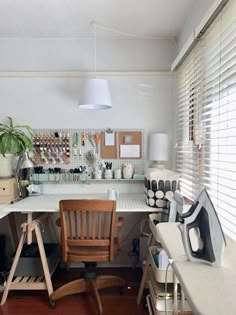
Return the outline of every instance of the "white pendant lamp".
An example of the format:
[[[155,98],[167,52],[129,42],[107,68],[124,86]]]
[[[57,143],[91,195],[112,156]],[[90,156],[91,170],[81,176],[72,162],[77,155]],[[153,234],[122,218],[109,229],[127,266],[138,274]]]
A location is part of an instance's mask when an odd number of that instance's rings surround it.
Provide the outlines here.
[[[94,78],[85,80],[82,87],[80,98],[80,102],[79,107],[83,109],[91,109],[96,110],[113,108],[112,107],[110,95],[108,81],[103,79],[97,79],[96,76],[96,24],[92,23],[94,30]]]
[[[108,83],[107,80],[93,78],[95,79],[89,79],[85,80],[82,89],[80,103],[79,107],[85,109],[107,109],[112,107],[111,102]]]

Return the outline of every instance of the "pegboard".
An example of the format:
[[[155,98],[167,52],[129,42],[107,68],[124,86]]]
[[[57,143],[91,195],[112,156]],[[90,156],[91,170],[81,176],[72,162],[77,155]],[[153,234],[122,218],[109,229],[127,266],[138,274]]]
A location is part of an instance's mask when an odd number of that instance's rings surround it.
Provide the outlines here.
[[[112,162],[112,170],[122,169],[123,164],[127,162],[132,164],[134,167],[135,173],[144,174],[144,133],[142,129],[116,129],[113,131],[117,134],[125,132],[141,132],[141,142],[140,146],[141,154],[141,158],[130,158],[126,161],[123,157],[121,160],[117,154],[118,158],[112,159],[113,158],[105,159],[101,159],[101,140],[102,134],[107,130],[101,129],[57,129],[33,129],[33,159],[37,167],[42,165],[44,169],[54,168],[52,169],[58,168],[62,169],[66,172],[79,167],[86,167],[86,171],[92,173],[93,167],[102,161],[108,162]],[[90,151],[95,155],[95,163],[92,167],[86,159],[86,155]],[[93,139],[92,139],[95,134],[99,134],[99,141],[97,149]],[[84,145],[82,145],[82,140],[84,140]]]

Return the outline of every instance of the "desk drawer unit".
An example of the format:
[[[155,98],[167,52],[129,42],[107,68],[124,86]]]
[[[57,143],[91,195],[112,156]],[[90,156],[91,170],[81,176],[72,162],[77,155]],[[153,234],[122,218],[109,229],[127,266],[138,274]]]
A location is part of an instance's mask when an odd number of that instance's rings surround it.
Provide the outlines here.
[[[10,178],[6,179],[0,179],[0,204],[8,203],[16,199],[17,195],[16,185],[15,178]]]

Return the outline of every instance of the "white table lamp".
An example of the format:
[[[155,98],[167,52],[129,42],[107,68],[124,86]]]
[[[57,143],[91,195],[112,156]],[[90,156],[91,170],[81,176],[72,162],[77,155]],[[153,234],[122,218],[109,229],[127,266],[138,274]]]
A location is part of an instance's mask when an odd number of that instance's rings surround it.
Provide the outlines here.
[[[164,167],[164,163],[162,162],[168,161],[169,151],[169,146],[168,135],[166,134],[160,133],[150,134],[149,149],[149,160],[153,162],[151,166],[152,168],[156,168],[163,169]]]

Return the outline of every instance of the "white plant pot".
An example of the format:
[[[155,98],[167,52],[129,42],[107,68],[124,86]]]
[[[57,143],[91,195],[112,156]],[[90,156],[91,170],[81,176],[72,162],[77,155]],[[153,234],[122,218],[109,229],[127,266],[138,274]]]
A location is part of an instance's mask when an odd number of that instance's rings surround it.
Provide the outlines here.
[[[13,164],[14,154],[5,154],[5,158],[4,156],[0,154],[0,178],[3,178],[12,177],[13,173]]]

